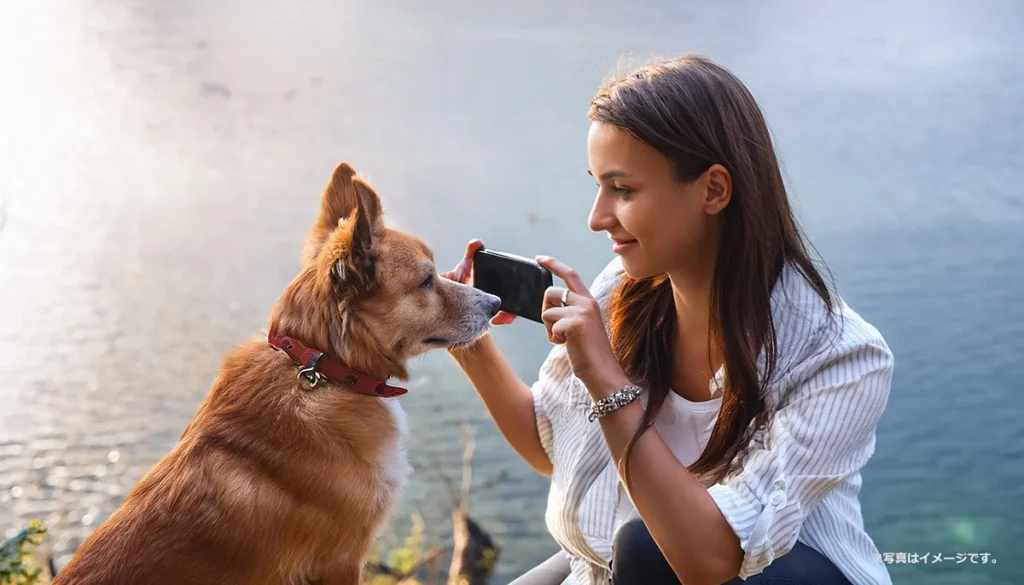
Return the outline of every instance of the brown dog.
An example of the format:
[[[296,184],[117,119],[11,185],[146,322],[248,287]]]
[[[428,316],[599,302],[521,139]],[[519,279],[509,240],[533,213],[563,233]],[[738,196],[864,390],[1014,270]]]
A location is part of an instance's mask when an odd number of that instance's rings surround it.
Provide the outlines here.
[[[388,378],[407,379],[405,360],[432,349],[471,343],[486,330],[499,305],[498,298],[438,276],[430,249],[419,239],[384,225],[379,197],[349,165],[341,163],[322,196],[320,215],[307,239],[300,272],[276,303],[270,321],[270,337],[250,339],[228,353],[209,394],[175,448],[143,477],[120,506],[82,545],[54,581],[54,585],[271,584],[355,585],[364,562],[408,469],[400,442],[405,416],[393,397],[405,391],[385,384]]]

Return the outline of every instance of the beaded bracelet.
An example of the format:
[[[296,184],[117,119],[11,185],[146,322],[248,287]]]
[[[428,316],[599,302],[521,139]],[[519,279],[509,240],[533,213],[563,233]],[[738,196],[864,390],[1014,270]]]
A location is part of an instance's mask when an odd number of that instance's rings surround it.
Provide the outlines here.
[[[636,400],[642,392],[641,388],[632,384],[626,384],[623,388],[610,395],[596,402],[591,409],[588,418],[591,422],[612,412]]]

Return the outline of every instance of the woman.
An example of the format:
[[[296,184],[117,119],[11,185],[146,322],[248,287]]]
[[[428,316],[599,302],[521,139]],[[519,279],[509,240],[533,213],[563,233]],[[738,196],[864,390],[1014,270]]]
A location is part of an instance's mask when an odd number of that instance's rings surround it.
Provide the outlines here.
[[[894,359],[882,336],[830,290],[811,259],[789,203],[768,130],[754,98],[736,77],[709,59],[688,57],[643,68],[605,84],[591,101],[588,146],[590,170],[599,188],[588,223],[591,230],[608,232],[616,257],[588,288],[573,270],[554,258],[537,259],[567,284],[547,290],[542,317],[554,347],[531,388],[517,377],[491,339],[452,352],[512,447],[540,473],[552,476],[546,523],[562,550],[543,565],[516,580],[515,584],[658,584],[716,585],[742,582],[805,584],[890,584],[890,578],[862,522],[858,500],[862,467],[873,452],[876,425],[888,399]],[[475,240],[462,263],[446,277],[468,282]],[[510,323],[510,315],[498,314],[494,324]]]

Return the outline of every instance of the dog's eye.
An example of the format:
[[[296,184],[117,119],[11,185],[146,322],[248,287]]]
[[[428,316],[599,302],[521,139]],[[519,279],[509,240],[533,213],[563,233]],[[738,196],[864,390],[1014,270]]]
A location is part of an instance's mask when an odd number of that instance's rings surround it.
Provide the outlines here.
[[[434,276],[430,275],[420,284],[420,288],[430,288],[433,286]]]

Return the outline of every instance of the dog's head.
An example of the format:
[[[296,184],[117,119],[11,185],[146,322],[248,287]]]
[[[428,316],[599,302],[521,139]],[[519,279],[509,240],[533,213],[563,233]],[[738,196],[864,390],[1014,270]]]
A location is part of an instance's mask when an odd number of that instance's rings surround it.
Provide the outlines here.
[[[486,331],[501,302],[497,297],[439,276],[431,250],[419,238],[385,225],[379,195],[346,163],[339,164],[321,198],[320,213],[306,241],[300,274],[292,281],[278,301],[271,318],[271,328],[281,334],[292,336],[359,370],[381,377],[407,378],[404,361],[432,349],[470,344]]]

